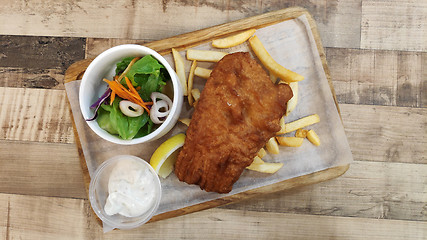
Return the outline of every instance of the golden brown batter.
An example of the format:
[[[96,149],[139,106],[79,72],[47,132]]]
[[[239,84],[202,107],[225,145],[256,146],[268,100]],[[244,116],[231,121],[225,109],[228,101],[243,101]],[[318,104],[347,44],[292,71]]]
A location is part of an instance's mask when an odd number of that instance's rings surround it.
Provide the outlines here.
[[[251,164],[259,149],[280,130],[279,121],[286,111],[286,104],[293,95],[289,86],[285,84],[273,84],[264,70],[248,53],[239,52],[225,56],[217,65],[212,72],[202,92],[191,121],[183,148],[179,154],[175,167],[175,173],[180,180],[192,184],[198,184],[203,189],[209,192],[227,193],[231,191],[233,185],[238,179],[245,168]]]

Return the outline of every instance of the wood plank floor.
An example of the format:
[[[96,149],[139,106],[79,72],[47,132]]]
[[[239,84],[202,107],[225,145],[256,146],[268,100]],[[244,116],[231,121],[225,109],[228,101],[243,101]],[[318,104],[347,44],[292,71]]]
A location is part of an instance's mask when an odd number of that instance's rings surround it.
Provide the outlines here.
[[[198,239],[202,238],[215,239],[221,238],[234,239],[238,238],[253,239],[280,239],[285,236],[295,239],[305,239],[309,238],[326,239],[334,238],[339,239],[422,239],[427,229],[427,225],[423,222],[385,219],[370,219],[354,217],[336,217],[300,214],[279,213],[222,209],[212,209],[145,225],[137,229],[126,231],[114,231],[104,235],[101,228],[97,227],[97,222],[91,215],[91,211],[87,201],[76,199],[43,197],[5,194],[0,194],[0,200],[3,204],[3,214],[7,214],[9,230],[8,235],[10,239],[20,238],[47,239],[125,239],[136,238],[143,235],[148,238],[175,239],[179,238]],[[32,215],[27,214],[19,209],[27,209],[32,211]],[[33,216],[46,216],[41,219],[34,218]],[[281,227],[277,228],[276,222],[281,222]]]

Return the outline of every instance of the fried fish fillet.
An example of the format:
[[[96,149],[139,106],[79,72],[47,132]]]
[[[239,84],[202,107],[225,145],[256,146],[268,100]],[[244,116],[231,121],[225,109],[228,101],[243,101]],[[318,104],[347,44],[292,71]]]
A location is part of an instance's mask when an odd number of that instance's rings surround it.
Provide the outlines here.
[[[206,191],[210,192],[227,193],[231,191],[233,185],[239,178],[244,169],[251,164],[259,149],[280,130],[279,121],[286,111],[286,105],[289,99],[293,96],[292,91],[287,84],[273,84],[264,70],[248,53],[239,52],[228,55],[218,62],[207,81],[192,117],[183,148],[180,152],[175,165],[175,174],[180,180],[190,184],[197,184]]]

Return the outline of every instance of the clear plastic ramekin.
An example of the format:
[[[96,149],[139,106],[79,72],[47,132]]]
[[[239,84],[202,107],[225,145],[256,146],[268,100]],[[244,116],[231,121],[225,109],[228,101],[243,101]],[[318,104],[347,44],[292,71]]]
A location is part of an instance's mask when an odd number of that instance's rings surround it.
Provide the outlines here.
[[[130,229],[138,227],[150,220],[158,208],[161,197],[161,185],[159,177],[151,166],[144,160],[135,156],[127,155],[120,155],[111,158],[101,164],[95,172],[91,180],[89,188],[89,199],[92,207],[96,215],[106,224],[111,228],[126,229]],[[134,161],[135,164],[142,169],[148,168],[153,177],[154,181],[155,194],[154,195],[154,203],[151,208],[141,215],[136,217],[127,217],[117,214],[111,216],[107,214],[104,209],[108,195],[109,195],[108,188],[109,178],[112,171],[121,161]]]

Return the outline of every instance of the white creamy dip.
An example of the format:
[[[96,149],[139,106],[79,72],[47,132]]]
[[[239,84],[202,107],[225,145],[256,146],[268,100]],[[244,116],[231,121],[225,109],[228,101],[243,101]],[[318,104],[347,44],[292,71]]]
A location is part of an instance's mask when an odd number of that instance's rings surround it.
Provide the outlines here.
[[[148,167],[132,159],[128,159],[125,161],[121,161],[115,166],[110,175],[108,185],[108,190],[109,194],[104,207],[106,214],[110,215],[119,214],[128,217],[136,217],[141,215],[148,211],[152,207],[155,202],[156,192],[154,178]]]

